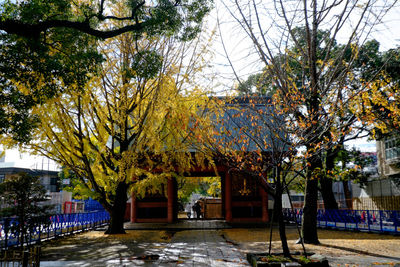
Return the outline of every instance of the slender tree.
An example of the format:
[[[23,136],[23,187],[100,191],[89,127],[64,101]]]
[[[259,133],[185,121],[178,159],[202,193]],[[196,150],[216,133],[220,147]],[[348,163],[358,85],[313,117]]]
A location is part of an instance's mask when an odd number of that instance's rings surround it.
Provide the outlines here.
[[[294,134],[296,130],[303,130],[299,128],[288,128],[290,117],[281,104],[272,98],[256,96],[257,97],[243,97],[228,99],[224,105],[224,115],[220,118],[219,123],[216,127],[220,130],[220,135],[215,136],[208,142],[209,148],[218,160],[222,161],[230,168],[245,174],[250,181],[254,180],[274,198],[274,221],[278,222],[282,248],[284,256],[290,257],[289,247],[287,243],[286,232],[282,208],[282,194],[289,192],[288,187],[295,178],[303,172],[299,163],[303,158],[297,156],[297,149],[298,145],[294,139],[290,139],[290,135]]]
[[[301,145],[305,150],[306,178],[305,200],[302,227],[302,237],[305,243],[319,244],[316,225],[318,184],[323,177],[323,163],[322,152],[328,150],[332,145],[349,126],[345,120],[340,127],[335,125],[337,116],[347,105],[352,96],[358,94],[360,90],[351,91],[345,90],[349,80],[354,78],[350,71],[357,57],[357,48],[365,42],[372,27],[379,23],[383,15],[392,7],[395,2],[386,2],[383,6],[374,1],[282,1],[263,2],[252,1],[244,3],[235,0],[232,6],[225,5],[233,17],[250,39],[256,52],[272,80],[273,85],[277,87],[276,94],[285,106],[292,118],[291,123],[296,127],[303,127],[302,135],[292,137],[303,141]],[[335,49],[335,40],[340,35],[346,37],[339,50]],[[301,70],[301,76],[297,78],[293,61]],[[319,36],[320,30],[324,30],[324,36]],[[299,26],[304,29],[303,33],[297,30]],[[264,23],[269,19],[270,23]]]

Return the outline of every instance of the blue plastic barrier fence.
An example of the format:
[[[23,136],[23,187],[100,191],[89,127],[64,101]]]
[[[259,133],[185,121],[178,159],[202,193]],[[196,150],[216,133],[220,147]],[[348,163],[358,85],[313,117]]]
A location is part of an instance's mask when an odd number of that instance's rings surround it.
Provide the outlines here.
[[[317,226],[321,228],[329,228],[347,230],[353,230],[371,232],[377,232],[382,233],[386,232],[393,233],[400,233],[400,211],[392,210],[317,210]],[[302,209],[283,209],[283,215],[286,221],[291,222],[296,222],[301,223]]]
[[[35,222],[27,222],[27,226],[31,225],[28,230],[28,238],[24,241],[28,244],[33,244],[62,235],[66,235],[82,231],[91,229],[108,224],[110,218],[108,212],[104,211],[97,211],[97,212],[62,214],[34,218]],[[16,218],[0,218],[0,249],[19,245],[19,241],[18,239],[19,233],[11,230],[13,225],[19,224]]]
[[[84,208],[85,212],[94,211],[104,211],[104,207],[97,201],[89,198],[90,199],[84,200]]]

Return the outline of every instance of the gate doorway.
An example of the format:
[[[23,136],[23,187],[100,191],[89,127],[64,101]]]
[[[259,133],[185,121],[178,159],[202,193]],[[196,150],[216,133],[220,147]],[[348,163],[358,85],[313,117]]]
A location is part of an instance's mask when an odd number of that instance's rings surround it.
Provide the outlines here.
[[[184,176],[180,182],[177,177],[166,181],[159,194],[146,196],[145,198],[137,198],[132,192],[132,198],[130,212],[131,223],[159,222],[172,223],[179,221],[185,221],[224,220],[227,222],[268,222],[268,194],[254,177],[249,176],[244,173],[232,170],[228,170],[222,166],[217,172],[221,175],[216,177],[214,169],[199,170],[195,170],[185,177]],[[199,217],[193,207],[197,201],[200,206]],[[183,190],[182,183],[188,183],[189,190]],[[217,188],[209,190],[213,186]],[[193,194],[198,194],[195,198]]]
[[[224,219],[223,209],[221,177],[215,176],[210,177],[187,177],[177,178],[176,188],[178,209],[177,220],[207,220]]]

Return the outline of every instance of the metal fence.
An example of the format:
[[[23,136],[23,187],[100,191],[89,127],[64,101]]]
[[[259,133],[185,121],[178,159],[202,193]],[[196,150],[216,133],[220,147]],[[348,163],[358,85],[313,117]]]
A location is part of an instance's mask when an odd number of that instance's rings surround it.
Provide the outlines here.
[[[34,246],[23,250],[15,249],[8,249],[0,250],[0,267],[26,267],[30,266],[32,267],[36,267],[40,266],[40,262],[41,246]]]
[[[108,212],[104,211],[97,211],[97,212],[62,214],[58,214],[50,216],[35,218],[35,223],[32,223],[33,227],[27,221],[28,231],[28,235],[25,242],[30,245],[49,239],[82,231],[91,229],[108,224],[110,218]],[[10,230],[19,223],[16,218],[0,218],[0,249],[2,249],[19,245],[19,233]]]
[[[350,230],[385,233],[400,233],[400,210],[325,210],[319,209],[317,215],[317,226],[323,228],[330,228],[346,230]],[[298,222],[300,225],[303,212],[302,209],[283,209],[284,219],[291,222]]]

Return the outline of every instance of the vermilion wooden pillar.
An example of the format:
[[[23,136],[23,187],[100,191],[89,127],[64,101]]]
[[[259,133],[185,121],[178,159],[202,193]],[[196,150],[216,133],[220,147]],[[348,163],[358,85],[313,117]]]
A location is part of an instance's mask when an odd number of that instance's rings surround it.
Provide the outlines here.
[[[174,209],[174,185],[173,178],[169,179],[168,178],[167,187],[167,195],[168,199],[167,206],[167,219],[168,223],[172,223],[174,219],[173,213]]]
[[[260,186],[260,194],[262,198],[262,222],[267,222],[269,221],[268,212],[268,195],[266,191],[262,188]]]
[[[228,170],[225,174],[225,219],[227,222],[231,222],[232,220],[232,188],[231,177],[229,172]]]
[[[135,193],[132,193],[131,198],[131,208],[130,206],[131,210],[131,217],[130,219],[131,223],[135,223],[137,218],[137,205],[136,198],[134,194]]]

